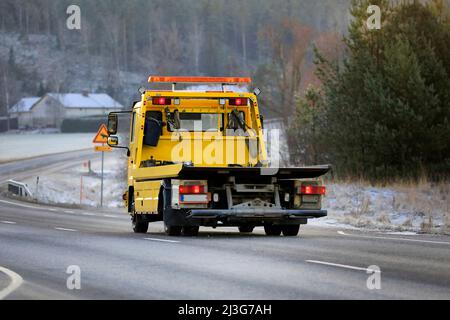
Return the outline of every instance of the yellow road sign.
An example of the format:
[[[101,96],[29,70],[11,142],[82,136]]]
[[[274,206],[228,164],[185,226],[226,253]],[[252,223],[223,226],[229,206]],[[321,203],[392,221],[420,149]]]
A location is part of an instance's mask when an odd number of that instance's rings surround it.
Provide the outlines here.
[[[108,146],[95,146],[95,151],[98,152],[111,152],[112,150],[112,148]]]
[[[99,143],[103,144],[107,143],[109,134],[107,128],[105,124],[102,124],[99,129],[93,141],[93,143]]]

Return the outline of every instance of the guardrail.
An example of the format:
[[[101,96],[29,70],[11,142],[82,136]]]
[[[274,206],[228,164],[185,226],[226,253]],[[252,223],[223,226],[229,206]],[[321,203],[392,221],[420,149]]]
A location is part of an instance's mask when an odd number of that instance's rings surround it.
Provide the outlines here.
[[[33,196],[32,192],[30,190],[26,184],[12,180],[8,180],[7,184],[8,186],[8,192],[9,192],[18,196],[28,198],[32,198]]]

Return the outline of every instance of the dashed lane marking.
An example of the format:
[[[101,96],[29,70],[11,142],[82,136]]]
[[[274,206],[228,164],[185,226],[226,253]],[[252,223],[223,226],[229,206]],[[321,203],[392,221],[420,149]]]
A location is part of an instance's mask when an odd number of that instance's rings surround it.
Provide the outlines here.
[[[144,238],[145,240],[152,241],[160,242],[171,243],[178,243],[181,241],[169,240],[164,239],[150,238]]]
[[[77,230],[73,229],[66,228],[56,227],[55,226],[55,230],[63,231],[72,232],[77,232]]]
[[[354,270],[361,271],[370,272],[374,272],[381,273],[381,271],[373,269],[361,267],[353,266],[349,265],[339,264],[328,262],[321,261],[315,260],[306,260],[306,262],[315,264],[319,264],[323,265],[336,267]]]
[[[0,223],[13,225],[18,224],[16,222],[8,221],[0,221]]]
[[[105,217],[119,219],[124,218],[122,216],[112,215],[106,214],[102,215]]]

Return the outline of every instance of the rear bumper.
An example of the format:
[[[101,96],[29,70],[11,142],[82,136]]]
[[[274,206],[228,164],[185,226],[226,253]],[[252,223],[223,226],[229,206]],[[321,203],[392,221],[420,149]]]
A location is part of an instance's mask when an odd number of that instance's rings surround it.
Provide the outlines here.
[[[213,209],[191,210],[186,218],[195,219],[214,219],[233,218],[240,219],[238,218],[247,219],[295,219],[300,218],[304,219],[324,217],[328,215],[326,210],[304,210],[264,209],[258,209],[255,208],[251,209]]]

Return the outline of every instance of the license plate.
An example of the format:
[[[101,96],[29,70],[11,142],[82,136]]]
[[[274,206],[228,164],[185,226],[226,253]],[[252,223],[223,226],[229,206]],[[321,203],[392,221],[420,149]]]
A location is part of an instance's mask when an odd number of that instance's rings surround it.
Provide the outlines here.
[[[320,199],[318,195],[302,195],[302,202],[307,203],[315,203],[319,202]]]
[[[183,203],[207,203],[209,202],[208,195],[206,194],[203,194],[199,195],[180,195],[180,202]]]

